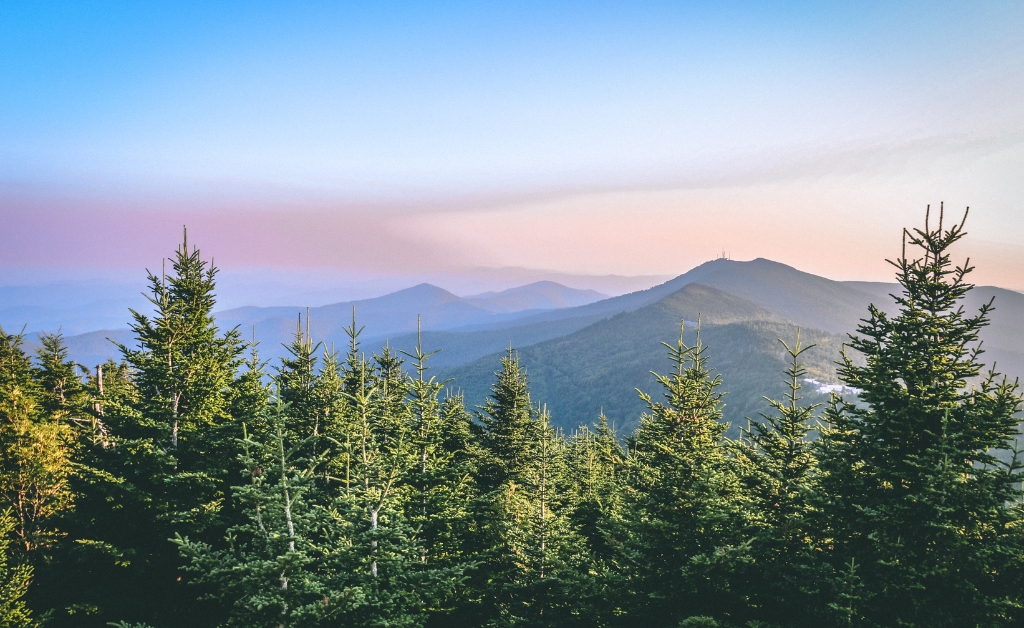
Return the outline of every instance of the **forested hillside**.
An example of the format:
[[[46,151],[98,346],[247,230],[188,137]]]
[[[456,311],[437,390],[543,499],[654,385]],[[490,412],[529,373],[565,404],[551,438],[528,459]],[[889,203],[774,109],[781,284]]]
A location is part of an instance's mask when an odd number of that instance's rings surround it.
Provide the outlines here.
[[[695,343],[699,317],[701,340],[716,357],[714,367],[724,380],[723,416],[732,426],[731,435],[736,436],[748,417],[757,417],[765,395],[776,397],[784,394],[785,386],[777,375],[785,366],[785,353],[777,340],[795,338],[799,328],[779,315],[743,299],[694,282],[648,306],[592,324],[572,334],[519,349],[520,360],[528,366],[535,396],[546,401],[556,424],[567,431],[589,423],[601,413],[626,434],[633,431],[645,406],[635,390],[648,390],[654,382],[650,372],[661,370],[665,360],[663,341],[679,335],[682,321],[686,321],[683,338],[689,345]],[[815,346],[803,356],[809,378],[829,382],[837,381],[835,364],[844,337],[813,330],[803,330],[804,341]],[[441,371],[441,376],[450,379],[471,405],[482,404],[488,393],[497,356],[489,356],[456,368]],[[817,402],[828,398],[817,394],[812,386],[804,395]]]
[[[265,347],[216,319],[216,269],[187,241],[173,254],[168,274],[147,278],[153,312],[133,311],[130,337],[119,346],[119,358],[92,368],[73,363],[61,334],[42,335],[33,349],[19,333],[0,332],[0,626],[100,627],[556,626],[605,627],[1015,626],[1024,621],[1024,495],[1016,442],[1021,401],[1016,383],[988,369],[978,347],[983,330],[994,331],[992,354],[1017,355],[1016,322],[993,309],[947,252],[964,235],[963,224],[939,224],[908,232],[904,256],[894,259],[896,301],[869,306],[879,289],[824,281],[763,260],[745,267],[719,260],[651,290],[521,317],[514,327],[536,344],[439,368],[431,334],[370,346],[350,312],[339,343],[307,318],[297,322],[282,359],[261,359]],[[861,392],[855,397],[817,395],[805,380],[839,381]],[[464,332],[489,352],[503,331],[486,322]],[[476,316],[465,299],[432,292],[440,304]],[[860,304],[853,336],[838,336]],[[818,300],[807,296],[809,283],[825,291]]]

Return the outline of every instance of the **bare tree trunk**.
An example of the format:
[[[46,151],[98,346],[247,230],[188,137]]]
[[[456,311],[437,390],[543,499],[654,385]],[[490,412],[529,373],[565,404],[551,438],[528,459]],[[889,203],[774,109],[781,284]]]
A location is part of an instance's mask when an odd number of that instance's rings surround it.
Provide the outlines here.
[[[371,510],[371,529],[375,532],[378,528],[378,510]],[[371,564],[371,576],[376,578],[378,574],[377,563],[375,557],[374,558]],[[376,554],[378,543],[375,538],[371,543],[371,545],[374,555]]]
[[[283,440],[283,433],[280,424],[277,426],[279,446],[279,452],[281,464],[281,472],[282,490],[284,505],[284,511],[288,530],[289,540],[289,550],[295,552],[295,532],[292,516],[290,494],[287,483],[287,463]],[[288,586],[289,580],[286,574],[282,572],[280,579],[282,590],[287,590]],[[282,616],[287,617],[289,608],[287,603],[283,603]],[[280,626],[285,626],[283,622]]]

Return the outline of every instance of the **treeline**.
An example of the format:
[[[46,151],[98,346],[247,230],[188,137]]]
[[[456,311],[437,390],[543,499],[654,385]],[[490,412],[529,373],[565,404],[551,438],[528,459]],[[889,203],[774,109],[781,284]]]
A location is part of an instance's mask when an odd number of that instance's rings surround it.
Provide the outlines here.
[[[428,353],[363,352],[354,316],[347,348],[323,347],[299,326],[286,359],[269,366],[237,330],[219,331],[212,316],[216,273],[187,242],[174,254],[172,273],[148,278],[153,315],[132,312],[137,345],[120,347],[124,358],[89,371],[69,361],[60,335],[44,335],[34,359],[25,353],[22,335],[0,332],[0,511],[0,626],[310,627],[331,626],[736,626],[1010,626],[1024,618],[1024,539],[1016,414],[1022,407],[1016,384],[982,368],[978,336],[992,306],[969,314],[958,305],[972,287],[947,254],[964,224],[947,228],[940,226],[905,233],[907,252],[893,262],[902,291],[893,317],[871,308],[839,361],[842,381],[863,391],[856,401],[835,397],[822,407],[801,403],[802,346],[798,337],[779,347],[787,357],[788,397],[769,401],[737,441],[724,438],[722,383],[696,329],[667,346],[670,369],[656,378],[657,393],[641,393],[648,409],[634,433],[622,438],[603,417],[569,435],[553,429],[544,405],[531,398],[525,370],[512,349],[500,365],[486,406],[468,409],[453,384],[430,377]]]

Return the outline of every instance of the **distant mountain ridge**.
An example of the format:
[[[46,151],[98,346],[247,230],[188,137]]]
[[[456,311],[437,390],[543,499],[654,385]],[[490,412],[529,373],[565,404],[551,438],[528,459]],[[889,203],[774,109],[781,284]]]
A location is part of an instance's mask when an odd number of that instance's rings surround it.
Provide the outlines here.
[[[662,341],[674,342],[681,320],[693,321],[700,315],[712,365],[723,375],[727,396],[726,416],[735,422],[761,409],[761,395],[780,393],[782,354],[777,339],[792,341],[799,327],[805,342],[819,345],[807,357],[816,379],[835,383],[834,363],[840,346],[872,304],[891,312],[896,284],[832,281],[770,260],[758,259],[746,262],[715,259],[653,288],[604,299],[594,291],[570,289],[553,282],[539,282],[507,290],[461,297],[431,284],[421,284],[380,297],[310,308],[309,325],[314,339],[341,348],[347,339],[342,328],[350,324],[354,305],[365,351],[371,354],[387,342],[395,349],[411,351],[417,342],[417,317],[422,323],[425,350],[442,349],[430,360],[431,372],[465,393],[471,406],[482,402],[504,350],[512,346],[520,351],[534,386],[535,399],[547,402],[557,424],[567,429],[593,420],[602,407],[621,426],[632,425],[642,408],[633,388],[652,391],[651,370],[663,372],[667,369]],[[983,331],[985,362],[1012,376],[1024,373],[1024,294],[983,285],[973,290],[964,306],[972,311],[995,296],[992,324]],[[244,307],[215,313],[221,329],[238,326],[246,339],[255,331],[264,360],[283,355],[282,343],[294,337],[301,315],[306,325],[305,307]],[[134,341],[127,330],[92,332],[67,338],[72,358],[91,366],[117,353],[107,337],[129,345]]]
[[[569,288],[553,282],[543,281],[499,292],[463,298],[441,288],[425,283],[375,298],[308,308],[308,324],[313,337],[326,343],[340,346],[348,340],[344,329],[351,325],[354,308],[357,326],[364,327],[363,339],[378,340],[414,332],[420,324],[422,329],[434,331],[446,330],[484,323],[506,326],[511,321],[539,311],[593,302],[606,296],[594,291]],[[255,328],[255,335],[274,356],[278,346],[294,337],[300,318],[306,319],[306,308],[277,306],[268,308],[246,307],[218,312],[214,315],[222,328],[239,327],[247,338]]]
[[[540,281],[498,292],[494,291],[463,297],[469,301],[491,311],[508,313],[529,310],[546,310],[580,306],[606,299],[609,296],[593,290],[573,289],[552,281]]]

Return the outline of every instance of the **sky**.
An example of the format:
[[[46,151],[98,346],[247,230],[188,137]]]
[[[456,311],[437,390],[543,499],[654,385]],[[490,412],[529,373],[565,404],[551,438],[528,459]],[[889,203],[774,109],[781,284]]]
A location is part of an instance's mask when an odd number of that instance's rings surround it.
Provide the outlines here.
[[[977,264],[976,281],[1024,290],[1024,4],[1017,2],[374,2],[98,2],[0,3],[0,285],[29,277],[120,276],[159,266],[189,227],[189,239],[227,271],[266,268],[286,273],[334,273],[348,277],[469,272],[473,269],[512,267],[588,275],[675,275],[723,253],[737,260],[765,257],[836,279],[885,280],[892,277],[884,258],[898,255],[902,227],[921,225],[927,204],[958,215],[969,205],[968,238],[957,251]]]

